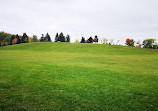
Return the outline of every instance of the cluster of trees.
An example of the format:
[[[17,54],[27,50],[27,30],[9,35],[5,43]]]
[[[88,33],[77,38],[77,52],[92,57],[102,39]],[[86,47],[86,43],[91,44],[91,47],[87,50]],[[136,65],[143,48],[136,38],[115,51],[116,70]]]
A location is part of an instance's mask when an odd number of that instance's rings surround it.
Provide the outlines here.
[[[49,34],[48,33],[44,36],[46,37],[44,37],[43,33],[40,39],[40,42],[51,42],[51,38]]]
[[[139,41],[135,43],[134,39],[131,39],[127,38],[125,44],[128,46],[133,46],[134,48],[134,46],[138,47],[149,48],[158,49],[158,44],[157,44],[155,39],[145,39],[142,44],[139,42],[141,41]],[[80,43],[97,43],[98,41],[99,40],[97,34],[94,38],[94,39],[91,37],[89,37],[86,41],[84,37],[82,37]],[[113,41],[115,40],[112,39],[108,40],[107,38],[103,38],[101,41],[101,43],[106,44],[112,45],[113,44],[114,45]],[[75,43],[79,43],[79,40],[76,40]],[[118,39],[117,43],[118,45],[120,41]]]
[[[66,38],[62,32],[60,34],[56,33],[55,37],[55,41],[53,42],[70,42],[70,36],[68,35],[67,34]],[[51,38],[49,34],[48,33],[44,36],[46,37],[44,37],[43,33],[40,39],[40,42],[51,42]]]
[[[45,36],[42,34],[41,38],[39,40],[36,35],[33,35],[33,37],[28,37],[26,33],[23,33],[23,36],[19,36],[18,34],[16,35],[3,32],[0,32],[0,46],[5,46],[10,45],[23,43],[34,42],[52,42],[51,39],[50,35],[49,35],[47,32]],[[66,38],[62,32],[60,34],[56,33],[55,40],[54,42],[70,42],[70,36],[68,35],[67,34]]]
[[[26,33],[23,33],[23,36],[19,36],[17,33],[16,35],[3,32],[0,32],[0,46],[4,46],[16,44],[24,43],[28,43],[29,42],[29,38]],[[34,36],[34,39],[32,40],[37,41],[37,36]]]
[[[158,44],[155,43],[155,39],[147,39],[143,41],[143,44],[144,48],[149,48],[158,49]]]
[[[44,37],[43,33],[41,37],[39,41],[36,35],[33,35],[33,37],[28,37],[26,33],[22,33],[24,34],[21,36],[17,34],[16,35],[3,32],[0,32],[0,46],[4,46],[16,44],[32,42],[52,42],[51,39],[50,35],[47,32],[45,36]],[[155,41],[157,40],[153,39],[145,39],[141,45],[140,41],[136,42],[132,39],[127,38],[125,44],[128,46],[134,46],[138,47],[149,48],[158,49],[158,45]],[[64,35],[62,32],[60,34],[56,33],[55,37],[55,41],[53,42],[70,42],[70,37],[69,35],[65,36]],[[99,40],[97,35],[95,35],[94,38],[90,37],[86,40],[83,36],[80,41],[78,40],[75,41],[75,43],[97,43]],[[112,45],[114,40],[112,39],[108,40],[107,38],[104,38],[100,41],[104,44],[107,44]],[[117,42],[118,45],[119,41],[119,39]]]
[[[92,36],[91,38],[90,36],[87,40],[84,39],[86,38],[82,37],[80,43],[98,43],[99,40],[97,35],[95,35],[93,40]],[[108,44],[108,39],[104,38],[101,40],[101,43],[106,44],[112,45],[112,44],[114,40],[112,39],[111,38],[109,43]],[[75,43],[78,43],[79,41],[80,40],[76,40]]]
[[[56,33],[55,40],[54,42],[70,42],[70,37],[71,36],[67,35],[66,38],[62,32],[60,34]]]
[[[89,37],[86,41],[84,37],[82,37],[80,43],[93,43],[93,42],[97,43],[98,41],[98,39],[97,34],[94,38],[94,39],[91,37]]]
[[[155,41],[157,40],[153,39],[145,39],[141,45],[140,41],[139,41],[136,43],[136,47],[140,47],[143,46],[143,48],[149,48],[158,49],[158,43],[157,45]],[[126,41],[125,45],[126,44],[128,46],[135,46],[134,43],[136,42],[132,39],[127,38]]]
[[[4,32],[0,32],[0,46],[8,45],[8,44],[10,41],[10,39],[12,35]]]

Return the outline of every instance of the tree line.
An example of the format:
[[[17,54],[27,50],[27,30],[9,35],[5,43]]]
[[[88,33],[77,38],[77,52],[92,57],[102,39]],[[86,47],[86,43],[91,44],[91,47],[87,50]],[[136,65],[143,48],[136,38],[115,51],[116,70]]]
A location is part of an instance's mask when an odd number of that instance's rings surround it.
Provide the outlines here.
[[[142,43],[141,45],[140,41],[136,42],[136,41],[133,40],[135,39],[131,39],[127,38],[125,44],[128,46],[137,47],[150,48],[154,49],[158,49],[158,43],[156,43],[156,39],[145,39]],[[82,37],[80,43],[97,43],[98,42],[98,38],[97,35],[93,37],[95,38],[94,39],[91,37],[86,40],[84,39],[86,38]],[[101,41],[103,44],[114,45],[113,42],[115,40],[111,39],[109,41],[107,38],[103,38]],[[76,40],[76,43],[79,43],[79,40]],[[119,43],[119,40],[116,42]]]
[[[17,34],[16,35],[3,32],[0,32],[0,46],[4,46],[18,44],[22,43],[37,42],[52,42],[50,35],[47,33],[46,33],[45,37],[43,33],[41,37],[40,38],[39,40],[36,35],[33,35],[33,37],[30,37],[25,33],[24,32],[22,36]],[[134,46],[138,47],[149,48],[158,49],[158,45],[155,41],[157,40],[153,39],[145,39],[142,43],[141,45],[140,41],[136,42],[132,39],[127,38],[125,42],[125,43],[127,46],[131,46],[134,47]],[[62,32],[60,33],[56,33],[54,42],[70,42],[70,35],[67,34],[66,37]],[[95,35],[93,39],[91,35],[87,40],[83,37],[82,37],[80,41],[78,40],[75,41],[75,43],[98,43],[99,40],[97,35]],[[116,45],[112,42],[115,40],[112,39],[108,40],[107,38],[103,38],[101,41],[101,43],[111,45]],[[119,43],[119,40],[116,42]]]
[[[136,42],[136,47],[140,47],[143,46],[143,48],[147,48],[158,49],[158,44],[157,44],[155,39],[145,39],[142,43],[141,45],[140,41]],[[135,46],[135,42],[134,39],[131,39],[127,38],[126,41],[125,45],[126,44],[128,46],[133,46],[134,47]]]
[[[36,35],[33,35],[33,37],[30,37],[25,33],[24,32],[22,36],[17,34],[15,35],[16,34],[11,34],[3,32],[0,32],[0,46],[4,46],[17,44],[24,43],[34,42],[38,42],[40,40],[38,40]]]

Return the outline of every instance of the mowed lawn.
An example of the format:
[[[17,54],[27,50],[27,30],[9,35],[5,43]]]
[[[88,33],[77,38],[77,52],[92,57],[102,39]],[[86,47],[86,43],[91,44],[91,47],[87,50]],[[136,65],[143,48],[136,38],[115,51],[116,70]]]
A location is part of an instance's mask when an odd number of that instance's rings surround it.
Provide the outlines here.
[[[99,44],[89,44],[57,43],[44,42],[46,43],[30,43],[15,45],[4,47],[0,47],[0,110],[9,111],[43,111],[41,110],[50,111],[69,111],[73,110],[77,111],[84,110],[88,111],[92,110],[105,111],[154,111],[158,110],[158,50],[150,49],[144,49],[132,47],[114,46]]]

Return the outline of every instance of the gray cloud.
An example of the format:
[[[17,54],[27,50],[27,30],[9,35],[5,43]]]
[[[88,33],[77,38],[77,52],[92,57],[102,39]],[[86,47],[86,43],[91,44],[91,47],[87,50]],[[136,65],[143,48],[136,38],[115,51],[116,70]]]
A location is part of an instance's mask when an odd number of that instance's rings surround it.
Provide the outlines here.
[[[73,41],[76,39],[80,39],[83,36],[87,38],[90,36],[99,35],[100,39],[104,37],[108,38],[112,38],[116,40],[121,40],[123,44],[126,38],[133,38],[137,40],[142,40],[146,38],[158,38],[158,6],[157,8],[158,1],[156,0],[97,0],[56,0],[0,0],[1,4],[0,5],[0,30],[12,33],[17,33],[21,34],[26,31],[30,36],[34,34],[39,36],[43,33],[49,32],[51,34],[53,41],[56,32],[63,32],[66,34],[70,34]]]

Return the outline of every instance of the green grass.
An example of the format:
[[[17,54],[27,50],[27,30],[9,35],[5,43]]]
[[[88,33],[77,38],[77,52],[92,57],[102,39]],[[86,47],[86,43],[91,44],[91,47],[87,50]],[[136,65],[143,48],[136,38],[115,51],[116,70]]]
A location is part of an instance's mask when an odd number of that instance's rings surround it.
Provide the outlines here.
[[[60,43],[28,43],[24,44],[15,45],[4,47],[0,47],[0,110],[9,111],[30,111],[41,110],[50,111],[55,110],[59,111],[84,110],[91,110],[124,111],[154,111],[158,110],[158,50],[118,46],[112,46],[100,44],[82,44]]]

